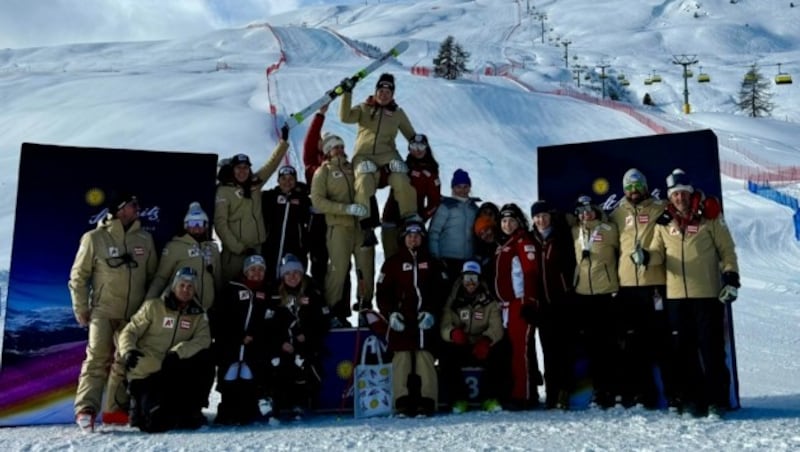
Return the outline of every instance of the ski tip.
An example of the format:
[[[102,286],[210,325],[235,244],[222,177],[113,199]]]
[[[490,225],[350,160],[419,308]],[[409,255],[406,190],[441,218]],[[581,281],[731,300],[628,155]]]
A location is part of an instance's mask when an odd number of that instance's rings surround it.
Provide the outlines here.
[[[395,45],[392,49],[392,53],[396,56],[400,53],[401,53],[408,49],[409,45],[409,42],[404,40]]]

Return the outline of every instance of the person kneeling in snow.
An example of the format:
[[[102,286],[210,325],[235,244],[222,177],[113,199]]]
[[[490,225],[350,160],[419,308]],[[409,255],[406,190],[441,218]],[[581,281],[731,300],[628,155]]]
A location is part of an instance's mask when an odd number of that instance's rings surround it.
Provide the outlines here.
[[[119,347],[128,370],[129,392],[131,397],[130,414],[130,425],[146,432],[160,432],[172,429],[197,429],[207,422],[201,410],[208,398],[209,379],[213,379],[213,369],[209,349],[211,338],[208,320],[195,295],[198,274],[190,267],[183,267],[176,272],[171,284],[171,290],[161,297],[147,300],[131,319],[120,335]]]
[[[445,343],[440,354],[440,369],[444,388],[449,388],[453,413],[460,414],[467,410],[468,387],[461,373],[462,366],[475,366],[483,368],[484,372],[479,391],[483,409],[490,412],[501,411],[502,407],[498,401],[498,392],[504,387],[508,387],[508,382],[502,382],[502,370],[508,366],[509,357],[500,344],[504,334],[499,304],[480,278],[481,268],[477,261],[468,260],[463,265],[461,275],[454,285],[443,312],[440,331]]]

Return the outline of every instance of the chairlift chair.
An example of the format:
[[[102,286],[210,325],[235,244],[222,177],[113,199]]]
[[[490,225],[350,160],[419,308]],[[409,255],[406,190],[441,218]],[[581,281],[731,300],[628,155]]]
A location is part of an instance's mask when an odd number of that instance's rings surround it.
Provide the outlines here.
[[[700,66],[700,71],[697,77],[697,82],[700,83],[706,83],[710,82],[710,78],[709,74],[703,72],[703,68],[701,67]]]
[[[661,76],[657,74],[653,74],[650,79],[652,83],[660,83],[662,80]]]
[[[693,72],[692,70],[687,68],[684,73],[684,76],[687,78],[692,78],[693,76]]]
[[[787,84],[792,84],[792,79],[790,74],[781,71],[781,63],[778,63],[778,73],[775,77],[775,83],[776,85]]]
[[[652,79],[648,77],[644,81],[644,85],[651,85],[653,83]]]
[[[617,80],[621,80],[620,81],[625,79],[625,75],[622,73],[621,73],[617,75]]]
[[[630,83],[627,79],[623,79],[620,81],[620,85],[623,86],[629,86],[630,84]]]

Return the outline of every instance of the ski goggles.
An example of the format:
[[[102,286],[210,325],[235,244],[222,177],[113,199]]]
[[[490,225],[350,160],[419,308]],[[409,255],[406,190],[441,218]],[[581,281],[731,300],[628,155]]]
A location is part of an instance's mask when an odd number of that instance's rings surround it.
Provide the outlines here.
[[[593,212],[593,210],[592,206],[580,206],[575,209],[576,214],[579,215],[587,213]]]
[[[205,227],[207,223],[203,220],[192,219],[194,220],[190,220],[186,221],[186,226],[191,228],[196,227]]]
[[[624,186],[624,191],[629,192],[644,192],[645,190],[645,184],[639,181],[635,181]]]
[[[468,283],[473,283],[477,284],[479,280],[479,275],[471,273],[467,273],[462,276],[463,282]]]
[[[290,166],[284,166],[280,168],[278,172],[279,176],[290,175],[295,176],[295,178],[297,174],[296,169]]]
[[[422,226],[416,224],[412,224],[407,226],[406,226],[404,230],[404,234],[406,235],[414,233],[415,234],[423,234],[424,230]]]
[[[138,263],[130,253],[126,253],[122,255],[117,257],[111,257],[106,259],[107,265],[112,268],[117,268],[121,267],[125,265],[132,269],[138,267]]]
[[[427,146],[425,143],[413,142],[408,145],[410,151],[414,151],[419,152],[427,150]]]

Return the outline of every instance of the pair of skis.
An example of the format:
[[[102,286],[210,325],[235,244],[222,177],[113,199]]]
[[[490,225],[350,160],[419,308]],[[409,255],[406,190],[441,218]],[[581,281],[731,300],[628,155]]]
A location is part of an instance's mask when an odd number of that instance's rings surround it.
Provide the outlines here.
[[[292,114],[287,119],[286,124],[289,128],[293,128],[319,109],[328,104],[345,92],[345,88],[341,82],[334,87],[319,98],[298,112]],[[398,56],[403,52],[408,49],[409,45],[408,41],[401,41],[370,64],[357,72],[352,76],[344,80],[354,84],[358,83],[391,59]]]

